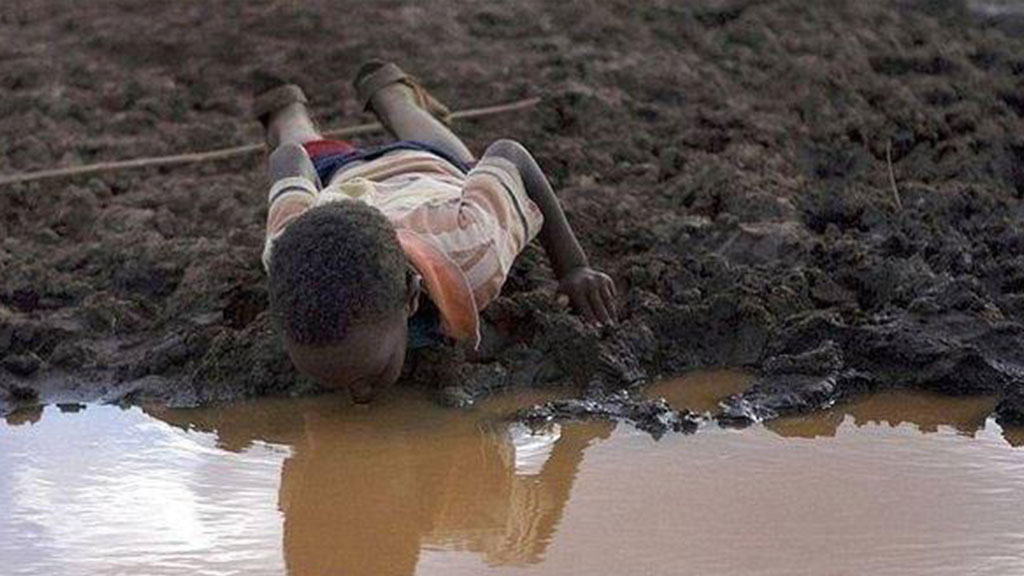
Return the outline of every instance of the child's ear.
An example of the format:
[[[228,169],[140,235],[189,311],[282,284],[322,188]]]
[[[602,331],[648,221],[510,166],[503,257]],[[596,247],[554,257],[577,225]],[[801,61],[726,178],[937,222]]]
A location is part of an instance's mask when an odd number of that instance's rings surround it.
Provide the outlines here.
[[[409,271],[407,275],[407,283],[406,306],[407,316],[411,317],[417,312],[419,305],[419,300],[422,293],[422,276],[417,272],[413,271]]]

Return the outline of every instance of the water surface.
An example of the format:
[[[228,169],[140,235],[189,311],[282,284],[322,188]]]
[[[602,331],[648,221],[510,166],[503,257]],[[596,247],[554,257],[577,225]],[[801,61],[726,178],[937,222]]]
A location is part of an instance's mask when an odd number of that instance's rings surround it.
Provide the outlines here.
[[[0,431],[0,574],[477,574],[485,570],[501,574],[1024,574],[1024,452],[1019,431],[1004,431],[989,419],[992,399],[953,399],[897,392],[874,396],[827,413],[738,431],[709,427],[692,436],[668,435],[658,442],[628,426],[599,422],[553,425],[533,432],[496,416],[543,398],[535,392],[506,395],[467,412],[441,409],[419,393],[408,392],[368,408],[349,406],[337,398],[267,400],[199,410],[148,410],[93,406],[75,412],[55,407],[14,416]],[[696,410],[709,410],[721,395],[743,389],[748,379],[733,372],[695,374],[652,390]]]

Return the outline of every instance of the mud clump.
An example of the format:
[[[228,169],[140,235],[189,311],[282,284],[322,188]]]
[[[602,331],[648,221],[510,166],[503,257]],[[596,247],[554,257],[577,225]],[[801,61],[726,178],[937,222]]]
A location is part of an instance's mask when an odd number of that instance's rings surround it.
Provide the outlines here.
[[[1004,426],[1024,426],[1024,391],[1017,389],[1007,394],[1006,394],[997,406],[995,411],[998,423]]]
[[[797,354],[780,354],[772,356],[763,362],[762,375],[743,393],[725,399],[721,404],[721,412],[716,416],[720,423],[732,426],[742,426],[783,416],[804,413],[827,408],[837,401],[864,391],[870,384],[870,378],[863,374],[846,368],[842,355],[842,349],[833,340],[826,340],[817,348]]]
[[[1015,421],[1024,374],[1024,49],[1011,15],[977,10],[978,2],[857,2],[818,4],[731,0],[670,5],[588,0],[555,4],[531,0],[503,4],[499,18],[491,8],[446,1],[385,12],[370,3],[338,10],[288,3],[241,11],[188,3],[144,3],[131,8],[82,3],[55,11],[43,0],[0,7],[0,131],[23,136],[0,142],[0,173],[11,173],[84,163],[215,148],[260,140],[257,123],[247,120],[249,74],[258,68],[279,68],[306,85],[323,126],[358,122],[348,81],[361,59],[378,56],[403,62],[455,109],[536,95],[544,99],[535,111],[456,125],[474,151],[503,136],[525,142],[546,169],[593,263],[617,278],[622,319],[618,327],[593,328],[554,304],[551,272],[536,246],[521,255],[500,298],[484,312],[484,344],[479,351],[421,350],[407,360],[405,382],[435,386],[442,402],[461,406],[508,386],[569,386],[580,397],[537,412],[548,417],[594,414],[654,423],[673,409],[627,400],[653,378],[707,366],[741,366],[759,374],[751,389],[725,402],[718,419],[739,424],[823,408],[869,390],[907,386],[951,394],[1000,395],[1000,419]],[[11,186],[0,191],[0,411],[30,396],[41,401],[129,401],[191,405],[253,396],[307,394],[319,390],[291,368],[270,323],[261,260],[266,186],[259,156],[172,170],[155,169]]]
[[[669,432],[694,433],[703,422],[703,418],[684,409],[680,410],[673,409],[662,399],[640,399],[632,397],[625,389],[611,394],[591,394],[586,398],[549,401],[543,404],[519,411],[515,416],[517,420],[536,426],[557,420],[576,420],[592,418],[623,420],[629,421],[639,429],[649,433],[657,439]]]

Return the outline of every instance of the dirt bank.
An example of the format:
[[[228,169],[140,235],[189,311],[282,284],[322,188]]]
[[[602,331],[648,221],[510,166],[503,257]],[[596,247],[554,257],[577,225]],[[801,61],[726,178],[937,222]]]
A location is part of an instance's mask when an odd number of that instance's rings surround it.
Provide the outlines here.
[[[750,391],[727,402],[721,417],[737,423],[819,408],[863,391],[908,385],[953,394],[995,393],[1004,399],[999,410],[1009,421],[1024,414],[1024,52],[1019,15],[983,2],[557,2],[521,0],[511,4],[333,3],[14,2],[0,7],[0,173],[11,173],[63,165],[212,148],[258,140],[258,129],[247,117],[246,77],[257,66],[289,71],[307,86],[325,126],[360,121],[347,82],[361,60],[375,55],[401,61],[457,108],[539,94],[544,102],[536,111],[459,125],[476,151],[498,136],[520,139],[548,171],[592,259],[618,278],[625,318],[618,330],[592,330],[551,305],[551,275],[536,247],[521,258],[503,296],[484,313],[488,338],[483,353],[468,362],[449,350],[431,350],[409,359],[407,380],[438,385],[442,400],[459,405],[495,387],[574,384],[582,397],[616,398],[605,412],[620,416],[653,411],[612,393],[702,365],[748,367],[762,375]],[[258,157],[183,169],[140,171],[14,186],[0,192],[0,410],[35,400],[155,400],[186,405],[255,395],[304,393],[316,388],[295,375],[272,333],[259,258],[266,186]]]

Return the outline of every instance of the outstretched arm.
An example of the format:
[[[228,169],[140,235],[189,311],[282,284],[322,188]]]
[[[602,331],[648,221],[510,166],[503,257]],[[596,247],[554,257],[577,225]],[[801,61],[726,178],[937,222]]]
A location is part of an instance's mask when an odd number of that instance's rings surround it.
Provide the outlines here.
[[[587,257],[579,243],[551,186],[539,165],[530,153],[520,144],[511,140],[498,140],[487,149],[485,156],[493,155],[507,159],[516,165],[523,180],[527,193],[544,215],[544,224],[539,234],[540,241],[551,261],[554,272],[559,282],[559,292],[568,296],[575,309],[589,321],[601,323],[614,323],[617,317],[615,284],[608,275],[590,267]]]

